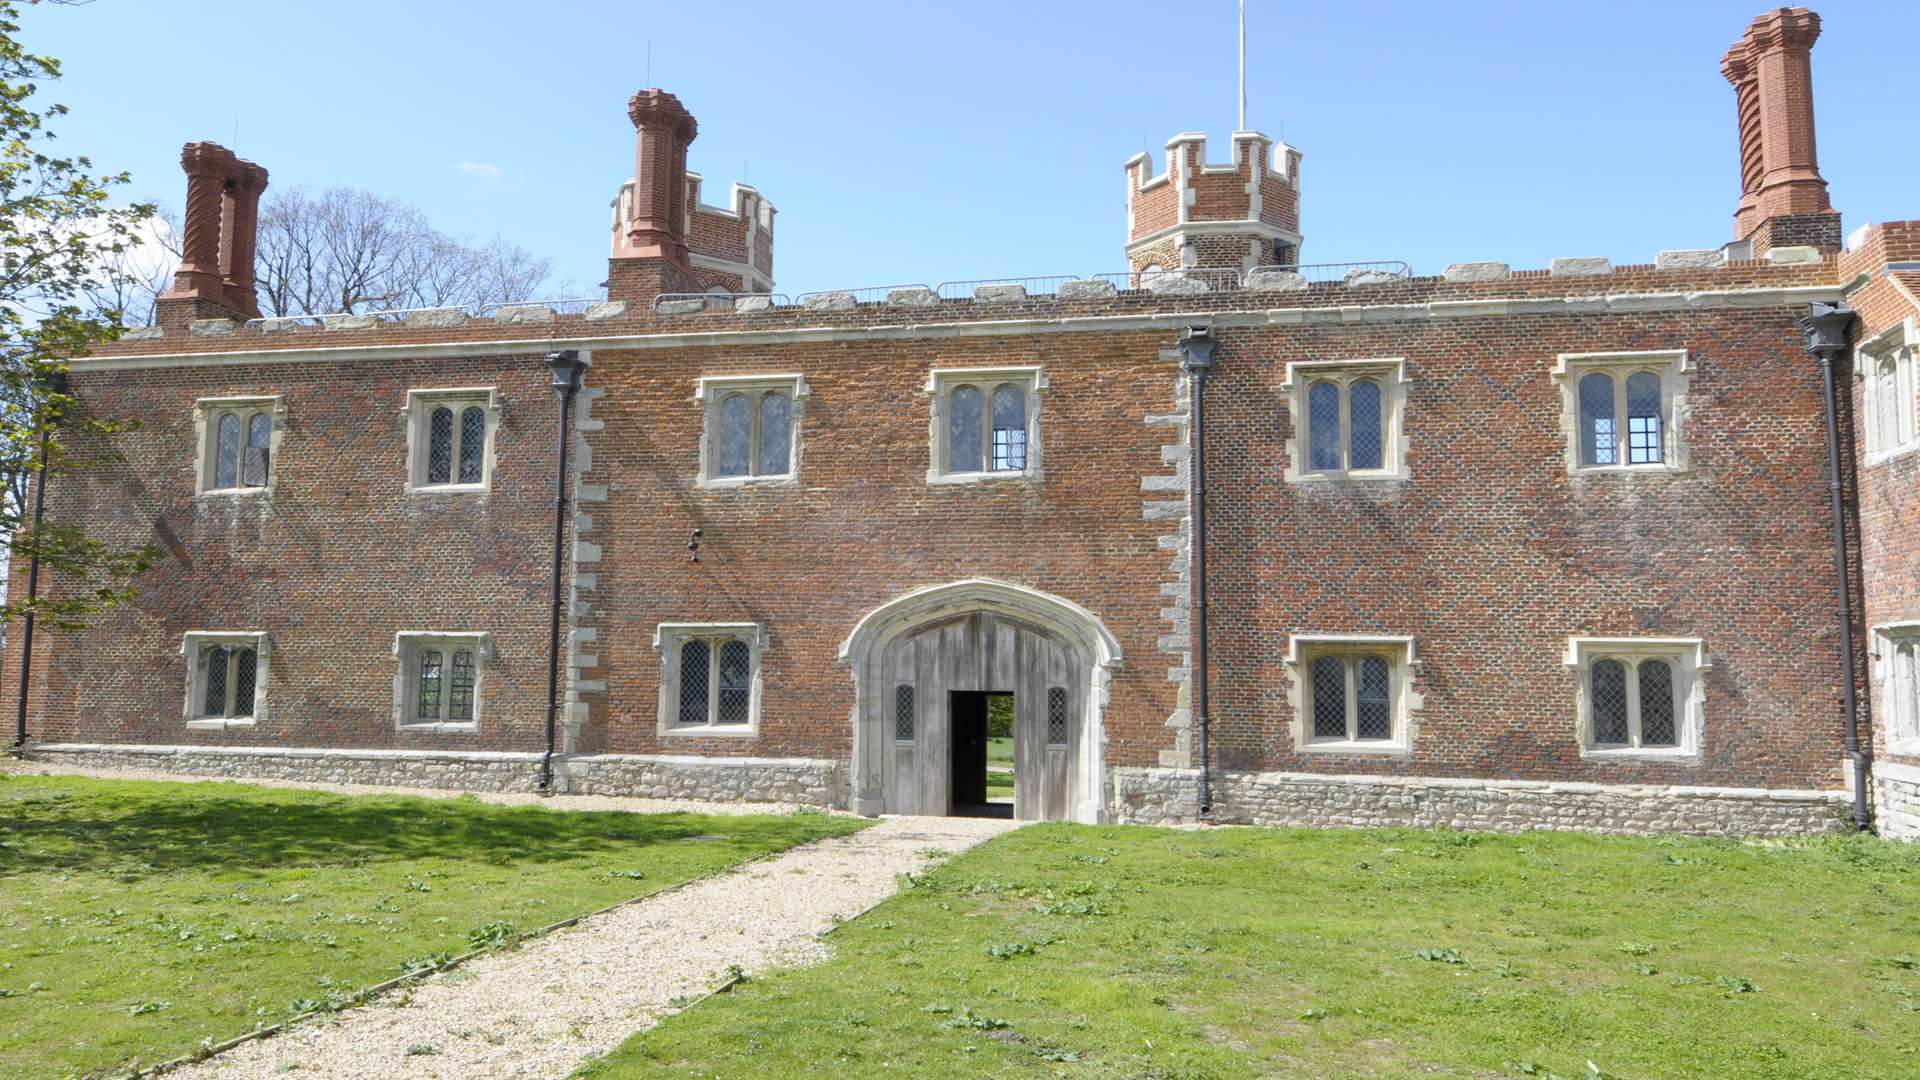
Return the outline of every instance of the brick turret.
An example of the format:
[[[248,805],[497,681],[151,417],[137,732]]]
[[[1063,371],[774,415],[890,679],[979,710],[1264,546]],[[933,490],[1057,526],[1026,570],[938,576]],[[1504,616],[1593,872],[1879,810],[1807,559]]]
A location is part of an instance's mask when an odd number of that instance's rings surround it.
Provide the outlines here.
[[[773,208],[756,190],[743,184],[733,184],[729,207],[708,206],[700,201],[702,177],[686,169],[687,148],[698,134],[697,122],[674,95],[653,87],[632,96],[628,111],[636,129],[636,171],[613,200],[612,247],[608,285],[610,298],[646,304],[661,293],[722,291],[734,293],[771,291]]]
[[[1722,59],[1722,72],[1735,89],[1740,145],[1741,199],[1735,214],[1734,242],[1750,245],[1756,259],[1774,247],[1808,245],[1832,252],[1841,248],[1841,215],[1830,206],[1827,186],[1818,169],[1809,53],[1820,32],[1820,17],[1807,8],[1780,8],[1758,16]]]
[[[1142,151],[1127,162],[1128,226],[1127,258],[1133,271],[1187,267],[1232,267],[1244,270],[1258,266],[1298,264],[1302,239],[1298,217],[1300,152],[1257,131],[1240,131],[1233,134],[1230,165],[1207,166],[1204,134],[1182,133],[1167,142],[1167,171],[1151,176],[1149,155]]]
[[[195,142],[184,145],[180,162],[188,178],[181,261],[170,289],[158,299],[157,312],[161,326],[182,327],[196,319],[226,317],[259,318],[254,268],[259,200],[268,183],[268,170],[213,142]]]

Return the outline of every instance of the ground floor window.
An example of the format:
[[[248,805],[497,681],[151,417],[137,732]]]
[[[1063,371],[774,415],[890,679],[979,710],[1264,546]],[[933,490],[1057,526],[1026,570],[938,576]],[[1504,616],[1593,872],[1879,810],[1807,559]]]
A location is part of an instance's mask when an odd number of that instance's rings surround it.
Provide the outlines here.
[[[660,727],[663,733],[736,735],[754,733],[757,729],[760,694],[760,662],[764,645],[762,631],[757,624],[712,623],[661,623],[654,642],[662,660]]]
[[[1293,676],[1295,749],[1308,752],[1394,753],[1409,750],[1413,735],[1412,712],[1419,702],[1413,691],[1413,639],[1402,635],[1294,635],[1287,664]]]
[[[1699,639],[1573,638],[1565,662],[1573,669],[1577,682],[1576,702],[1578,733],[1583,751],[1589,757],[1619,756],[1665,758],[1697,756],[1704,717],[1704,672],[1710,664]]]
[[[183,652],[189,668],[184,719],[189,727],[212,728],[254,724],[264,712],[267,668],[266,661],[266,635],[262,632],[191,632],[184,636]]]
[[[489,652],[489,636],[483,633],[425,632],[403,632],[396,636],[394,652],[399,664],[395,690],[395,718],[397,727],[412,729],[449,730],[476,730],[480,717],[483,673]]]

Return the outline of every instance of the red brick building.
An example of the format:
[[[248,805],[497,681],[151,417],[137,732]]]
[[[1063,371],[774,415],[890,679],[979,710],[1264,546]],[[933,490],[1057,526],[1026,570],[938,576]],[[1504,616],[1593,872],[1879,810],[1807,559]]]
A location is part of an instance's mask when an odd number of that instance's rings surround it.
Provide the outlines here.
[[[543,776],[559,413],[548,354],[587,360],[567,445],[560,719],[550,758],[557,790],[800,800],[870,811],[952,813],[978,801],[986,696],[1012,694],[1017,814],[1082,820],[1366,823],[1777,833],[1845,827],[1858,776],[1883,831],[1920,832],[1920,567],[1915,355],[1920,346],[1920,222],[1862,226],[1846,241],[1817,168],[1808,62],[1818,16],[1786,8],[1761,16],[1722,61],[1738,106],[1741,187],[1733,243],[1627,266],[1573,257],[1535,271],[1468,262],[1422,277],[1397,264],[1316,266],[1301,259],[1300,153],[1255,132],[1235,133],[1229,163],[1209,166],[1199,136],[1177,136],[1160,173],[1143,154],[1127,164],[1126,274],[785,297],[773,291],[772,207],[749,187],[710,207],[686,162],[697,126],[672,94],[636,94],[637,171],[616,198],[608,300],[578,312],[544,306],[260,320],[247,271],[263,170],[207,143],[188,145],[187,256],[157,326],[73,363],[74,393],[94,415],[139,419],[118,466],[52,484],[49,514],[168,551],[130,602],[83,630],[35,639],[28,750],[35,756],[210,772],[531,789]],[[1833,411],[1843,496],[1833,510],[1824,371],[1800,319],[1841,303]],[[1843,595],[1835,564],[1837,524],[1851,579]]]

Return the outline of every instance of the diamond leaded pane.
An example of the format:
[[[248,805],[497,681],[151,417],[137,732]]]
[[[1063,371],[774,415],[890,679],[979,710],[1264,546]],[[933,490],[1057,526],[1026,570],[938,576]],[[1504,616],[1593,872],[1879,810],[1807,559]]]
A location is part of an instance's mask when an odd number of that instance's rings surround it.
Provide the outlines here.
[[[231,667],[233,686],[233,716],[253,716],[257,674],[257,652],[250,648],[233,649],[231,656]]]
[[[768,393],[761,398],[759,403],[760,419],[757,475],[780,476],[790,472],[792,417],[792,401],[787,395],[780,393]]]
[[[427,649],[419,654],[419,666],[416,717],[421,720],[435,721],[439,720],[442,691],[443,654],[439,650]]]
[[[256,413],[249,418],[247,425],[247,440],[243,458],[242,485],[250,487],[263,487],[267,483],[272,424],[271,416],[266,413]]]
[[[703,640],[691,640],[682,645],[678,721],[682,725],[702,725],[708,722],[707,712],[709,685],[710,646]]]
[[[448,484],[452,475],[453,451],[453,413],[450,408],[442,406],[434,408],[430,415],[429,430],[429,444],[426,482],[430,484]]]
[[[984,399],[979,389],[971,386],[960,386],[953,391],[950,398],[947,440],[947,468],[955,472],[976,472],[982,470],[982,435],[984,420]]]
[[[912,742],[915,736],[915,691],[913,686],[908,684],[899,684],[895,691],[895,737],[897,741]]]
[[[1327,656],[1315,659],[1312,669],[1312,704],[1314,736],[1320,738],[1343,738],[1347,737],[1346,716],[1346,662],[1338,657]]]
[[[1382,467],[1383,441],[1382,391],[1378,381],[1367,379],[1354,382],[1349,389],[1350,441],[1348,468],[1356,470],[1377,469]]]
[[[1638,668],[1641,727],[1641,745],[1664,747],[1677,745],[1672,671],[1667,661],[1656,659],[1642,661]]]
[[[1357,739],[1390,739],[1392,734],[1389,686],[1389,665],[1384,658],[1377,656],[1362,656],[1357,660],[1355,669],[1356,691]]]
[[[1049,745],[1060,746],[1068,745],[1069,737],[1069,699],[1067,690],[1062,687],[1053,687],[1048,689],[1047,708],[1047,741]]]
[[[1619,660],[1603,659],[1594,663],[1590,674],[1594,739],[1597,744],[1610,745],[1623,745],[1629,742],[1626,682],[1626,669]]]
[[[486,414],[484,409],[478,406],[469,406],[462,411],[460,421],[459,472],[459,482],[463,484],[476,484],[482,481],[485,446]]]
[[[1025,395],[1021,387],[1003,384],[992,393],[992,469],[996,471],[1018,471],[1027,468],[1027,436]]]
[[[730,640],[721,645],[719,652],[719,691],[717,724],[745,724],[749,722],[751,654],[747,644],[738,640]]]
[[[1581,464],[1589,466],[1617,464],[1613,379],[1605,373],[1595,372],[1582,377],[1578,385],[1578,400],[1580,420]]]
[[[202,651],[206,668],[203,715],[210,717],[221,717],[226,715],[226,708],[229,665],[229,653],[224,647],[210,646]]]
[[[1340,389],[1335,383],[1322,381],[1311,384],[1308,393],[1309,466],[1313,470],[1338,470],[1341,466],[1340,439]]]
[[[214,488],[232,488],[238,486],[239,461],[241,434],[241,420],[237,414],[228,413],[219,417],[217,428]]]
[[[1629,425],[1628,464],[1657,463],[1663,461],[1663,442],[1661,436],[1661,388],[1659,375],[1643,371],[1632,374],[1626,381],[1627,410]]]
[[[471,721],[474,717],[473,707],[476,669],[473,651],[463,649],[453,652],[449,698],[448,719],[455,721]]]
[[[719,408],[718,435],[716,442],[715,475],[723,478],[748,475],[752,419],[751,403],[744,394],[730,394],[721,401]]]

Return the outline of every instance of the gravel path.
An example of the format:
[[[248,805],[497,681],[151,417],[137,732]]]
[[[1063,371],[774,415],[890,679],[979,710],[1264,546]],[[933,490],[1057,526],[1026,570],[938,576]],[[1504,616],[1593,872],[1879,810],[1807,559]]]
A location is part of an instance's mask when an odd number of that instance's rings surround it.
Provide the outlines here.
[[[953,818],[888,818],[856,835],[817,842],[597,917],[507,951],[491,954],[333,1018],[235,1048],[209,1061],[167,1075],[198,1080],[307,1076],[347,1080],[533,1078],[564,1078],[588,1058],[609,1052],[632,1033],[654,1025],[675,999],[696,996],[718,985],[730,964],[751,972],[822,959],[829,949],[817,935],[895,892],[897,877],[1018,826],[1012,821]]]
[[[501,805],[524,805],[537,803],[556,810],[621,811],[644,813],[686,812],[733,815],[780,814],[798,809],[798,804],[763,802],[716,802],[696,800],[574,795],[549,798],[529,793],[507,793],[257,778],[239,779],[201,776],[144,769],[112,769],[77,767],[56,763],[0,759],[0,772],[24,774],[84,776],[103,779],[142,780],[199,783],[242,783],[255,786],[305,789],[352,795],[384,794],[436,798],[454,798],[469,794],[483,801]]]

